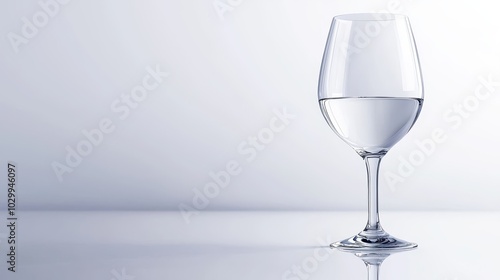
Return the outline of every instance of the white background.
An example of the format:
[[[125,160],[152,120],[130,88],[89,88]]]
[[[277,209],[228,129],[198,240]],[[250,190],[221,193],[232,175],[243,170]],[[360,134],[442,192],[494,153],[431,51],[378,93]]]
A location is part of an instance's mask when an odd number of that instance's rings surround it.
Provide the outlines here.
[[[482,79],[500,81],[500,23],[495,2],[486,0],[462,2],[452,1],[273,1],[255,0],[229,1],[229,10],[216,12],[213,0],[169,1],[83,1],[73,0],[55,10],[44,25],[18,45],[12,43],[12,33],[23,36],[24,16],[31,22],[43,20],[43,10],[38,1],[6,1],[0,7],[0,123],[0,167],[13,160],[18,166],[18,203],[25,210],[88,210],[177,210],[180,204],[194,208],[193,197],[213,180],[209,173],[223,171],[230,162],[239,164],[241,173],[231,176],[230,184],[204,201],[198,198],[198,208],[206,210],[363,210],[366,206],[365,168],[361,158],[329,129],[319,110],[316,90],[321,57],[332,17],[339,14],[358,12],[398,11],[410,17],[420,55],[426,94],[422,114],[411,132],[392,149],[382,162],[381,179],[381,209],[414,210],[500,209],[499,166],[496,154],[500,96],[498,81],[489,96],[479,101],[473,96]],[[59,180],[53,168],[54,161],[64,165],[68,146],[74,149],[85,139],[81,130],[98,129],[100,120],[111,119],[115,128],[76,166]],[[170,74],[123,121],[110,105],[123,94],[130,95],[133,88],[142,84],[148,67],[158,68]],[[285,109],[296,117],[252,158],[237,149],[250,138],[264,132],[277,111]],[[418,141],[429,139],[435,129],[441,129],[447,139],[418,161]],[[451,109],[465,101],[471,109],[462,117]],[[402,174],[398,169],[411,155],[415,157],[410,171]],[[404,182],[389,182],[385,177],[391,172]],[[6,186],[0,193],[1,205],[5,206]],[[6,182],[6,170],[0,171],[0,182]]]

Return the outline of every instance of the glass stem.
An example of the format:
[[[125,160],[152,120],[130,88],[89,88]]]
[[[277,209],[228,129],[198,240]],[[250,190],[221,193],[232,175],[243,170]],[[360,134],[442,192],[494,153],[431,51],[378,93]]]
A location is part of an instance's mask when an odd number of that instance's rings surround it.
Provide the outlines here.
[[[382,155],[377,155],[373,156],[365,156],[364,160],[366,164],[367,169],[368,181],[368,221],[364,231],[370,231],[374,230],[377,231],[382,230],[379,219],[378,196],[378,184],[379,168]]]

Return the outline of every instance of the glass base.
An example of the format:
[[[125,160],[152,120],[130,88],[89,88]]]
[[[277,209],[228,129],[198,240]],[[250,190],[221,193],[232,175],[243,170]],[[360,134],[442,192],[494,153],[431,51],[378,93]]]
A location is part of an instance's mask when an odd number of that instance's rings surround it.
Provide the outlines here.
[[[344,240],[333,243],[329,246],[332,248],[335,248],[341,251],[351,252],[355,253],[358,252],[381,251],[396,252],[409,250],[414,249],[419,245],[407,241],[396,238],[388,234],[382,230],[365,230],[354,236]]]

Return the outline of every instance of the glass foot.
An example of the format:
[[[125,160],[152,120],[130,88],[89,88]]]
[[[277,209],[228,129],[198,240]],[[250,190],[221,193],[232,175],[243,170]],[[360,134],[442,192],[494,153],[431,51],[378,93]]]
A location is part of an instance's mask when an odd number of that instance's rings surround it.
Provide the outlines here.
[[[333,243],[329,246],[332,248],[335,248],[341,251],[352,252],[384,251],[388,251],[393,252],[410,250],[415,248],[419,245],[407,241],[396,238],[390,235],[383,231],[379,230],[365,230],[354,236],[344,240]]]

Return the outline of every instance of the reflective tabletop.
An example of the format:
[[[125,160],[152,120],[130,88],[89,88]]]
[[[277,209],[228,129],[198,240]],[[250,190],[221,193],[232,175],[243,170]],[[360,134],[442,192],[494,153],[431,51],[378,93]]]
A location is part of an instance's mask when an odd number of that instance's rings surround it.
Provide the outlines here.
[[[388,256],[383,254],[359,256],[330,249],[329,244],[359,231],[364,226],[365,212],[200,212],[187,216],[176,212],[22,212],[18,214],[15,231],[15,272],[9,271],[10,229],[4,225],[0,231],[0,252],[3,260],[0,265],[0,279],[86,279],[127,280],[156,279],[284,279],[293,280],[316,279],[367,279],[369,270],[373,271],[370,279],[429,279],[442,280],[497,279],[496,271],[499,234],[497,230],[500,212],[381,212],[385,229],[392,234],[419,244],[417,249]],[[0,217],[8,225],[6,215]],[[367,268],[366,262],[372,263]]]

